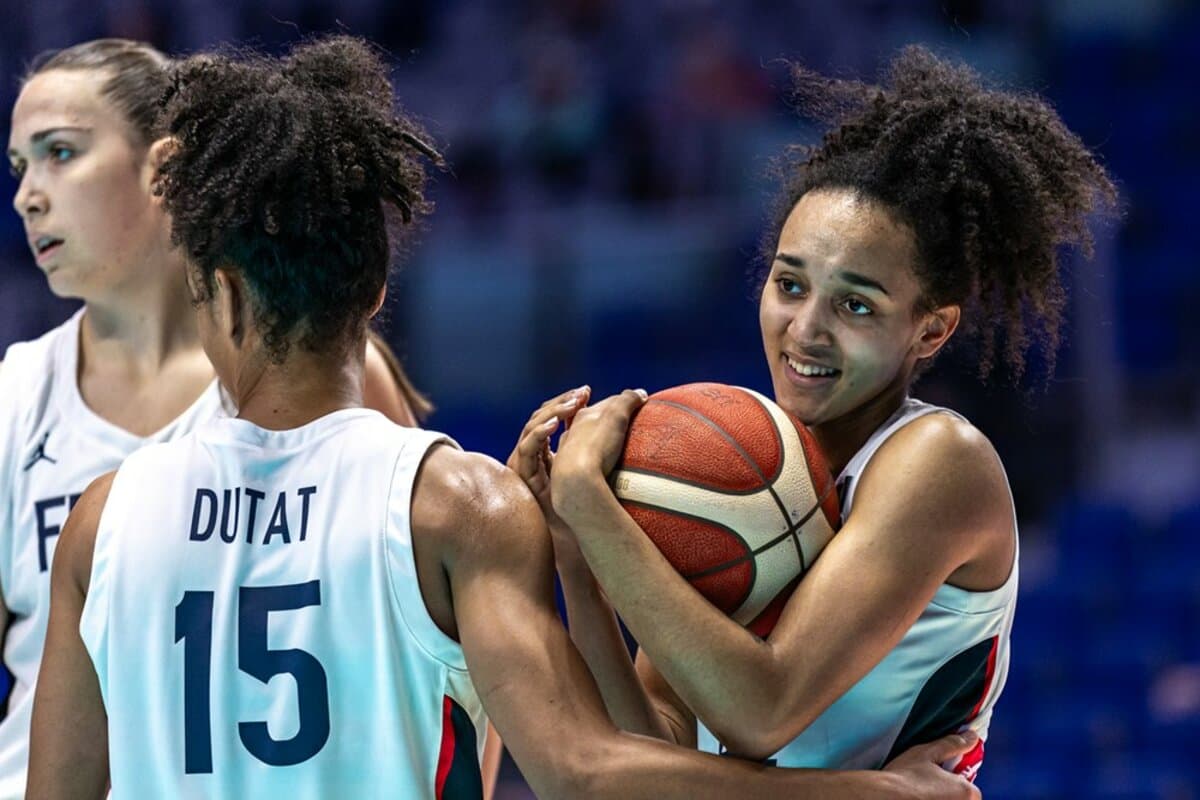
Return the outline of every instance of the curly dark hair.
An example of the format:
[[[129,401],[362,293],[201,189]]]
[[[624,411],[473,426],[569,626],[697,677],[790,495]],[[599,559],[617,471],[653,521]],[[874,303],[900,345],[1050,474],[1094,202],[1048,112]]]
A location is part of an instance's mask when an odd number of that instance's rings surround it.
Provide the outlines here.
[[[184,248],[201,276],[201,302],[210,296],[214,269],[234,267],[249,285],[255,317],[272,360],[282,362],[293,340],[310,352],[346,346],[364,337],[367,317],[387,279],[393,240],[432,207],[424,196],[426,160],[442,163],[416,121],[396,109],[387,67],[381,57],[363,40],[337,35],[299,45],[283,58],[236,52],[194,56],[181,63],[164,98],[160,128],[178,143],[161,166],[158,189],[171,216],[173,241]]]
[[[1032,94],[989,88],[971,68],[941,60],[925,48],[910,45],[892,61],[879,86],[830,78],[798,65],[792,68],[797,106],[804,115],[833,125],[816,147],[792,146],[775,167],[784,184],[769,241],[763,242],[769,265],[784,221],[803,194],[821,188],[849,189],[885,206],[914,232],[919,257],[915,269],[923,294],[920,311],[957,303],[964,307],[963,328],[979,340],[979,378],[987,378],[995,364],[998,335],[1003,337],[1003,354],[1015,381],[1022,377],[1031,346],[1043,349],[1047,379],[1053,370],[1065,303],[1058,263],[1059,246],[1074,245],[1090,257],[1092,242],[1087,220],[1093,212],[1115,210],[1117,192],[1103,166],[1044,100]]]

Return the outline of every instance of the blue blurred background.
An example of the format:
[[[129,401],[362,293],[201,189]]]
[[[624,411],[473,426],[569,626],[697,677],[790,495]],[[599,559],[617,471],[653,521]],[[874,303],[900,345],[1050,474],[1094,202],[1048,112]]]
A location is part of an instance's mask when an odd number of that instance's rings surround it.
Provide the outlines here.
[[[1200,344],[1200,224],[1200,8],[1172,0],[923,0],[824,0],[741,3],[704,0],[529,0],[520,2],[398,0],[2,0],[0,105],[10,110],[23,66],[40,50],[111,35],[145,39],[175,54],[234,40],[275,50],[306,34],[335,29],[368,36],[392,52],[399,95],[441,142],[452,166],[433,186],[438,209],[414,256],[393,282],[387,332],[414,377],[439,406],[430,424],[503,460],[529,412],[550,394],[587,381],[602,395],[631,385],[655,389],[701,378],[770,389],[760,350],[751,277],[772,191],[766,168],[786,144],[815,138],[787,107],[785,57],[836,73],[871,77],[903,43],[921,42],[967,61],[1003,83],[1042,92],[1108,165],[1123,191],[1124,218],[1099,229],[1095,260],[1066,259],[1072,295],[1068,336],[1055,377],[1044,392],[977,383],[968,352],[952,353],[918,386],[917,395],[963,410],[993,440],[1009,470],[1022,527],[1022,586],[1008,687],[998,707],[979,784],[992,798],[1200,798],[1200,362],[1194,354]],[[29,255],[16,214],[0,213],[0,346],[37,335],[66,318],[75,305],[52,298]],[[528,796],[510,764],[498,797]],[[15,183],[5,176],[0,193],[11,197]]]

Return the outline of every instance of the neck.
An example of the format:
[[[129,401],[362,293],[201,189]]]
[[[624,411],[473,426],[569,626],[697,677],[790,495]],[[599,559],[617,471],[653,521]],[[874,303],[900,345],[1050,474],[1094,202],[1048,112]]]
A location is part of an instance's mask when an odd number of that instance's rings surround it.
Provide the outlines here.
[[[146,374],[158,373],[165,363],[177,355],[202,352],[193,311],[181,278],[151,283],[135,293],[124,292],[114,298],[88,299],[81,325],[80,340],[81,354],[84,361],[123,362],[130,371]]]
[[[365,342],[357,350],[356,357],[347,358],[345,352],[315,353],[302,350],[299,345],[293,343],[283,363],[275,364],[259,349],[239,367],[234,378],[233,392],[239,409],[238,417],[266,429],[285,430],[299,427],[335,411],[363,406],[362,394]]]
[[[811,430],[820,445],[832,474],[836,478],[877,429],[899,408],[907,396],[908,379],[887,387],[874,398],[853,411],[838,418],[813,426]]]

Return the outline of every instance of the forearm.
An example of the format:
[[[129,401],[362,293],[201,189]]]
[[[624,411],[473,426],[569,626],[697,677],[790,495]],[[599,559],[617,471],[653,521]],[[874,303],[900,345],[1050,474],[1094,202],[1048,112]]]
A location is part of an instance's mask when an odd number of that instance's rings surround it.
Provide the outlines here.
[[[737,797],[746,800],[777,800],[784,797],[794,800],[868,800],[907,797],[893,776],[880,772],[841,772],[817,770],[770,768],[757,763],[692,751],[622,733],[618,738],[591,755],[584,777],[573,782],[570,797],[628,800],[634,798],[697,800]]]
[[[674,732],[654,708],[636,673],[615,615],[587,566],[576,558],[559,561],[559,574],[566,603],[570,636],[582,655],[599,687],[608,713],[619,728],[634,733],[675,742]]]
[[[760,756],[758,743],[746,739],[758,736],[780,710],[779,683],[774,677],[779,668],[770,644],[759,639],[712,606],[681,577],[620,506],[610,492],[595,490],[585,508],[570,521],[588,564],[618,612],[658,670],[686,704],[733,749]],[[789,669],[788,681],[804,680]]]

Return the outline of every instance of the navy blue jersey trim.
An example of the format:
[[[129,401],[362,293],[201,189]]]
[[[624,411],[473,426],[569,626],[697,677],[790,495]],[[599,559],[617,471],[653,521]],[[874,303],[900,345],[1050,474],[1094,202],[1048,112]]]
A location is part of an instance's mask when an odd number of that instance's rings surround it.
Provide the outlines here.
[[[922,688],[886,760],[891,760],[905,750],[913,746],[927,743],[954,732],[973,718],[989,683],[989,657],[999,637],[991,637],[954,656],[933,674]]]
[[[482,776],[478,755],[475,727],[466,711],[452,699],[448,698],[450,706],[450,719],[454,734],[455,745],[450,769],[440,796],[442,800],[480,800],[483,796]]]

